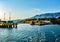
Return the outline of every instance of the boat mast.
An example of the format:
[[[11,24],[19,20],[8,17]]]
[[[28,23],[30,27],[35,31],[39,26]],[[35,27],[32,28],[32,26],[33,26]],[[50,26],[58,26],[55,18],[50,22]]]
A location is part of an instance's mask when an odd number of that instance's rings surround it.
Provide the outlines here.
[[[9,11],[9,20],[11,20],[11,13]]]
[[[5,12],[4,14],[4,21],[5,19]]]

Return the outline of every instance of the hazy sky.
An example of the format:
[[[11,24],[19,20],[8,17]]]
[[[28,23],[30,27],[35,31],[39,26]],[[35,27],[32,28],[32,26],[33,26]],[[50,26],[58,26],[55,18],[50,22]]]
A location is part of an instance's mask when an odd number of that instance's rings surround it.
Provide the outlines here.
[[[11,14],[11,18],[14,19],[18,19],[16,18],[21,19],[28,18],[38,14],[45,13],[56,12],[60,12],[60,0],[0,0],[0,19],[4,19],[3,18],[4,15],[3,15],[5,11],[6,16],[5,16],[7,20],[9,16],[9,14]]]

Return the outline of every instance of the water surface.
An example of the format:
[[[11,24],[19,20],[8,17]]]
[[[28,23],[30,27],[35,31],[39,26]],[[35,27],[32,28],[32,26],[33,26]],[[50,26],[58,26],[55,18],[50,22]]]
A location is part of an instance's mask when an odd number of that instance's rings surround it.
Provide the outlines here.
[[[60,42],[60,25],[45,25],[41,26],[35,25],[24,24],[20,24],[19,23],[18,28],[0,28],[0,42]]]

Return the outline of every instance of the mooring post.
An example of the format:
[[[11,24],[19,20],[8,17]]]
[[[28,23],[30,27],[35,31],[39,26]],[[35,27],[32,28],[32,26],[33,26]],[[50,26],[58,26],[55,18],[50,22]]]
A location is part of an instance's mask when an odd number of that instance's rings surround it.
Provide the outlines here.
[[[14,22],[13,24],[13,29],[14,27]]]
[[[13,28],[17,28],[17,23],[13,23]]]
[[[17,23],[15,23],[15,28],[17,28]]]

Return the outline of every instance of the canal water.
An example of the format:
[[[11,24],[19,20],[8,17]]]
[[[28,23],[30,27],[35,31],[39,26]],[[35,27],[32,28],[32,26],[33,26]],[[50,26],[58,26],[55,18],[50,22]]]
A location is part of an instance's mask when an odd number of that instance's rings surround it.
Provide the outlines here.
[[[24,24],[20,24],[19,23],[18,28],[0,28],[0,42],[60,42],[60,25],[45,25],[41,26],[35,25]]]

